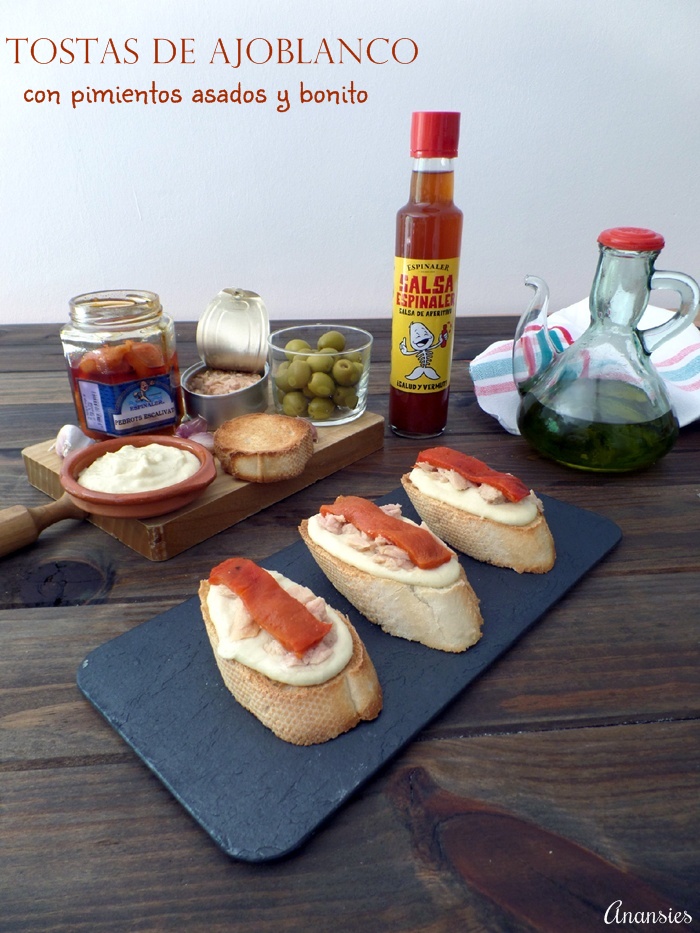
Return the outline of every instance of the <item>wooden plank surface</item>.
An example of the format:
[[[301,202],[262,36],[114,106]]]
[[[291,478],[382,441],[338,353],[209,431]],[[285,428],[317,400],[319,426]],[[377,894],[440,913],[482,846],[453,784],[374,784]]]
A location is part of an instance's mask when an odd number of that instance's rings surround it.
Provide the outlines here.
[[[355,422],[319,428],[313,455],[302,474],[289,480],[266,484],[239,481],[225,472],[218,463],[216,479],[194,502],[176,511],[150,519],[120,519],[96,515],[89,516],[88,521],[152,561],[167,560],[231,526],[381,448],[384,441],[384,418],[366,411]],[[53,440],[48,440],[22,450],[29,483],[56,499],[62,494],[59,473],[61,462],[53,449]]]
[[[510,882],[546,918],[534,924],[503,903],[511,892],[483,891],[465,879],[456,860],[446,855],[440,842],[451,813],[424,816],[417,805],[406,809],[406,790],[416,769],[428,770],[437,784],[463,804],[475,800],[511,814],[516,822],[568,840],[584,850],[598,870],[589,877],[568,879],[568,887],[582,892],[575,909],[587,911],[588,931],[607,930],[595,893],[614,885],[623,897],[630,888],[651,892],[666,906],[698,916],[696,820],[700,736],[697,722],[557,731],[418,742],[334,818],[331,831],[319,832],[299,855],[260,867],[231,861],[218,850],[160,784],[131,758],[84,761],[76,772],[59,761],[37,771],[15,770],[3,775],[3,862],[10,870],[0,879],[4,929],[12,931],[172,931],[208,930],[259,933],[374,930],[391,933],[414,931],[484,933],[570,933],[577,929],[573,908],[569,924],[551,925],[546,916],[567,892],[567,884],[552,885],[558,863],[551,848],[523,854],[516,830],[505,848],[493,832],[481,833],[480,860],[510,873]],[[675,815],[669,819],[668,794],[673,794]]]
[[[441,440],[516,473],[539,491],[608,517],[624,531],[621,545],[509,652],[464,693],[297,853],[270,865],[246,865],[225,856],[78,692],[74,673],[88,651],[191,596],[214,563],[235,553],[261,559],[298,540],[297,526],[322,500],[350,490],[374,498],[390,491],[422,445],[386,433],[383,447],[163,563],[148,561],[86,521],[48,528],[33,546],[2,559],[0,578],[0,930],[15,933],[229,932],[340,933],[368,930],[395,933],[565,933],[626,928],[604,922],[605,897],[620,897],[629,911],[660,903],[691,916],[692,922],[637,926],[641,929],[696,929],[700,915],[700,655],[698,638],[700,578],[700,423],[685,427],[673,452],[649,471],[627,476],[588,476],[545,461],[478,409],[466,363],[491,342],[513,334],[514,318],[459,318],[449,428]],[[74,415],[55,328],[22,326],[0,334],[0,501],[40,506],[45,496],[28,482],[20,450],[51,436]],[[369,410],[387,417],[389,322],[361,323],[375,335]],[[180,324],[177,341],[183,364],[196,355],[193,324]],[[502,813],[511,830],[504,845],[497,823]],[[465,819],[478,807],[484,812],[479,827]],[[425,799],[424,776],[438,789]],[[40,381],[17,378],[40,368]]]

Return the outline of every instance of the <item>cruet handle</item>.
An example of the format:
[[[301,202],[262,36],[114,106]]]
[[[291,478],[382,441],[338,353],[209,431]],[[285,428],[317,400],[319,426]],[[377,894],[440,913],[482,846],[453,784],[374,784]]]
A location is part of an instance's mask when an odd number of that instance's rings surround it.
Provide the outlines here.
[[[670,319],[662,324],[649,328],[637,329],[646,352],[650,354],[663,343],[681,331],[693,321],[700,305],[700,287],[694,279],[682,273],[663,271],[658,271],[651,274],[651,289],[670,289],[676,291],[682,300],[680,306]]]
[[[528,307],[521,317],[517,326],[512,349],[512,366],[514,381],[519,393],[525,395],[543,370],[558,352],[552,341],[547,324],[549,297],[549,290],[545,280],[528,274],[525,278],[525,285],[533,289],[534,293]]]

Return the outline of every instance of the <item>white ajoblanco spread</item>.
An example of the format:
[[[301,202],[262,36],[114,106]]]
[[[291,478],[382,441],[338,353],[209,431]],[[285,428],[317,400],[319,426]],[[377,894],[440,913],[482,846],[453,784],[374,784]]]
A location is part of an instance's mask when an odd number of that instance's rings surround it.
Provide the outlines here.
[[[411,482],[424,494],[453,507],[502,524],[514,526],[524,526],[536,519],[539,513],[537,500],[533,493],[518,502],[490,503],[481,496],[476,485],[465,489],[458,489],[443,476],[436,471],[427,471],[419,467],[414,467],[409,475]]]
[[[317,646],[312,647],[301,659],[292,653],[285,650],[281,644],[262,628],[255,635],[246,637],[234,637],[233,633],[237,631],[236,617],[241,608],[241,602],[234,592],[224,585],[210,585],[207,597],[207,606],[219,640],[217,651],[220,657],[237,661],[276,681],[296,686],[307,686],[325,683],[345,668],[353,654],[352,636],[347,626],[332,607],[326,604],[326,621],[331,623],[332,628]],[[299,585],[275,571],[268,571],[285,590],[293,592]]]
[[[318,519],[318,515],[309,518],[307,528],[309,536],[315,543],[339,559],[357,569],[376,576],[411,585],[442,588],[452,585],[460,578],[460,565],[457,557],[454,553],[449,561],[435,568],[423,569],[414,566],[410,570],[401,568],[395,569],[379,564],[372,559],[371,555],[350,546],[345,541],[345,535],[332,533],[323,528]],[[403,521],[411,521],[403,517]]]
[[[78,481],[84,487],[94,491],[117,494],[138,493],[167,487],[183,481],[196,473],[201,465],[197,456],[190,451],[164,444],[153,443],[143,446],[125,445],[116,451],[105,453],[79,474]]]

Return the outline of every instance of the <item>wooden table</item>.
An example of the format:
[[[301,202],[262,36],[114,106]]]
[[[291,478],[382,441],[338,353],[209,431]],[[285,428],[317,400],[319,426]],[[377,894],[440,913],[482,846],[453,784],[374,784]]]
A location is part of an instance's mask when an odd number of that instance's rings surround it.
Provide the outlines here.
[[[391,491],[421,445],[386,433],[384,449],[166,562],[152,563],[86,522],[67,521],[47,529],[36,544],[0,561],[0,922],[2,931],[343,931],[585,931],[622,928],[622,912],[655,911],[690,916],[699,923],[700,889],[698,623],[700,619],[700,427],[684,428],[677,446],[660,464],[636,476],[588,476],[542,460],[519,438],[508,435],[476,405],[465,361],[515,329],[510,318],[459,318],[449,426],[443,440],[518,474],[537,490],[616,521],[624,534],[620,545],[295,854],[267,864],[236,862],[219,849],[83,697],[76,687],[76,669],[90,650],[194,595],[199,580],[221,556],[238,550],[259,560],[296,541],[296,526],[320,501],[350,489],[370,497]],[[56,326],[26,326],[0,329],[0,505],[41,505],[49,500],[27,483],[20,450],[50,437],[74,415]],[[387,415],[389,323],[384,320],[364,323],[376,335],[370,409]],[[193,324],[177,327],[182,367],[196,360]]]

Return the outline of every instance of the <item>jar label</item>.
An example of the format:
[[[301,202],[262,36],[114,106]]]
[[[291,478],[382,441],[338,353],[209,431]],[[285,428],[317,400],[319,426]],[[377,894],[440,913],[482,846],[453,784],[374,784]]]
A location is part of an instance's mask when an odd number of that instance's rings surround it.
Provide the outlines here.
[[[85,415],[86,424],[89,429],[117,436],[139,433],[170,426],[176,423],[177,410],[169,374],[115,384],[108,384],[78,379],[77,383]]]
[[[422,394],[444,390],[449,386],[452,356],[459,262],[458,258],[431,260],[412,259],[395,257],[390,384],[398,390]]]

